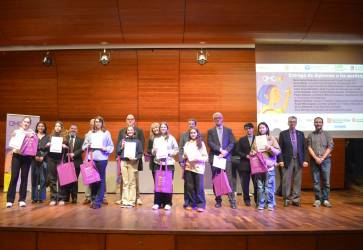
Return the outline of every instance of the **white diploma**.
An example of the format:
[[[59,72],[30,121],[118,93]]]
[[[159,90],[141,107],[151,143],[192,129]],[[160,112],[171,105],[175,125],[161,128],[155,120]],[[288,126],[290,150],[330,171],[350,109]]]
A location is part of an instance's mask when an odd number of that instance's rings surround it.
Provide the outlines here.
[[[168,157],[167,142],[163,139],[159,140],[157,140],[157,144],[155,145],[156,151],[156,158],[159,159],[164,159]]]
[[[104,147],[103,143],[104,135],[103,137],[103,132],[98,132],[94,133],[91,133],[91,148],[96,149],[102,149]]]
[[[136,144],[137,146],[136,142],[125,142],[124,147],[124,157],[127,158],[131,159],[135,159],[136,153]]]
[[[63,141],[63,137],[60,137],[52,136],[51,139],[50,152],[57,153],[62,153],[62,147]]]
[[[20,150],[23,143],[25,137],[25,133],[23,131],[17,130],[19,131],[16,131],[14,136],[12,137],[11,138],[9,142],[9,147],[13,148],[14,149]]]
[[[192,147],[191,149],[189,146],[187,149],[185,147],[184,151],[189,161],[197,161],[201,159],[202,157],[201,153],[200,152],[196,146],[193,151]]]
[[[221,157],[219,157],[216,155],[214,155],[213,160],[213,166],[217,168],[219,168],[225,170],[226,166],[226,159]]]
[[[255,139],[257,150],[258,152],[262,152],[267,150],[265,149],[268,144],[267,141],[267,136],[265,135],[259,135],[261,136],[256,136]]]

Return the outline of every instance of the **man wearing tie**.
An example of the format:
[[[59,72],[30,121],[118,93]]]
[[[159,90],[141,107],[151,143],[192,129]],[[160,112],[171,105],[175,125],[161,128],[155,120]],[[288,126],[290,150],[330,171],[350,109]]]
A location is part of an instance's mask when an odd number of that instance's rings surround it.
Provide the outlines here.
[[[69,152],[67,156],[67,158],[69,154],[71,161],[75,162],[74,163],[77,177],[77,181],[80,173],[80,166],[82,163],[82,151],[83,139],[79,138],[77,135],[78,130],[77,125],[73,124],[70,126],[69,133]],[[67,198],[69,201],[69,195],[71,196],[72,202],[73,203],[77,203],[78,185],[78,181],[70,184],[69,183],[69,187],[67,191]]]
[[[209,159],[212,170],[212,176],[214,176],[221,172],[221,169],[213,167],[213,160],[214,156],[222,157],[226,159],[226,167],[225,169],[230,185],[232,184],[232,176],[231,157],[231,153],[234,147],[235,140],[231,129],[223,126],[223,115],[219,112],[213,113],[213,119],[216,126],[213,128],[208,130],[208,137],[207,141],[210,148]],[[230,202],[231,208],[235,209],[237,208],[235,196],[233,191],[227,194]],[[222,199],[220,195],[215,197],[216,202],[215,207],[220,208],[222,204]]]
[[[301,192],[302,171],[302,167],[306,167],[308,166],[304,133],[301,131],[296,130],[297,120],[296,116],[289,116],[288,119],[288,123],[289,129],[281,132],[279,136],[279,143],[281,150],[282,157],[282,161],[278,165],[283,168],[282,188],[283,204],[286,208],[291,203],[296,206],[301,206],[300,198]],[[293,183],[293,187],[291,187],[292,181]]]
[[[234,186],[236,185],[237,171],[240,178],[241,186],[242,186],[243,196],[244,202],[246,206],[251,206],[251,203],[249,193],[250,178],[251,170],[249,155],[251,150],[251,146],[253,143],[255,138],[254,133],[254,127],[252,123],[247,123],[243,126],[247,136],[242,136],[236,144],[236,150],[235,148],[236,155],[238,155],[240,159],[233,173],[234,182]],[[255,203],[257,204],[256,200],[257,198],[257,190],[256,183],[253,178],[254,190],[254,195]]]

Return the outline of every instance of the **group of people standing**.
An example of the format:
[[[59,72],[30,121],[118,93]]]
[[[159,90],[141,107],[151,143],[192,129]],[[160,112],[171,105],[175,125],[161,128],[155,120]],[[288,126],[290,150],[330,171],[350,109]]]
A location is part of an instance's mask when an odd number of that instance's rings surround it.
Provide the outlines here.
[[[131,114],[126,117],[126,127],[120,130],[116,146],[116,151],[120,180],[121,199],[115,202],[123,207],[132,207],[142,204],[138,171],[143,171],[143,155],[148,162],[156,185],[161,170],[171,172],[171,186],[177,159],[183,171],[184,185],[184,209],[204,212],[206,205],[204,186],[204,174],[207,161],[211,167],[212,179],[224,172],[231,188],[227,194],[231,209],[236,209],[237,174],[242,186],[243,199],[246,206],[251,206],[249,187],[251,178],[254,186],[254,201],[257,208],[272,210],[276,207],[275,194],[275,167],[282,168],[282,193],[284,206],[294,205],[301,206],[301,168],[308,166],[308,154],[310,155],[315,197],[313,205],[331,207],[329,199],[329,183],[331,162],[330,158],[334,143],[331,137],[323,128],[323,119],[319,117],[314,118],[315,131],[309,135],[305,144],[304,132],[296,130],[297,118],[293,116],[288,118],[289,129],[281,132],[278,140],[270,134],[268,124],[264,122],[258,124],[256,134],[252,123],[245,123],[244,128],[246,135],[236,141],[231,129],[224,126],[222,113],[217,112],[213,114],[214,127],[208,130],[207,136],[208,154],[206,145],[194,119],[188,120],[188,130],[181,135],[179,145],[174,136],[170,134],[167,122],[151,123],[150,136],[144,153],[145,139],[143,131],[136,126],[135,117]],[[86,187],[86,199],[84,203],[95,209],[106,203],[105,198],[106,183],[105,176],[109,156],[114,150],[111,134],[106,128],[103,118],[99,116],[90,121],[90,129],[85,136],[84,140],[78,136],[77,126],[73,123],[67,132],[61,122],[57,120],[51,133],[47,135],[47,125],[43,122],[38,122],[35,131],[30,129],[31,117],[24,117],[19,130],[27,136],[36,136],[38,140],[38,148],[35,156],[24,155],[18,150],[14,148],[11,165],[11,177],[7,197],[7,208],[12,207],[15,199],[17,181],[21,171],[21,181],[19,193],[19,207],[26,207],[27,179],[30,168],[32,177],[32,203],[44,202],[46,198],[46,186],[50,186],[50,206],[63,205],[67,202],[77,203],[78,181],[61,187],[58,180],[57,166],[64,161],[73,161],[78,179],[83,158],[81,153],[86,152],[85,160],[94,162],[95,167],[100,176],[100,180]],[[154,199],[152,209],[161,209],[170,210],[172,206],[172,191],[165,192],[155,188]],[[266,172],[251,175],[251,167],[250,158],[259,153],[263,156],[263,161],[266,166]],[[62,137],[62,152],[50,152],[52,137]],[[262,150],[257,148],[256,136],[266,135],[267,143]],[[224,168],[217,167],[213,162],[217,157],[225,160]],[[215,207],[219,209],[222,205],[222,196],[215,195]],[[101,139],[102,145],[96,148],[92,146],[96,137]],[[320,173],[323,181],[322,193],[320,186]]]

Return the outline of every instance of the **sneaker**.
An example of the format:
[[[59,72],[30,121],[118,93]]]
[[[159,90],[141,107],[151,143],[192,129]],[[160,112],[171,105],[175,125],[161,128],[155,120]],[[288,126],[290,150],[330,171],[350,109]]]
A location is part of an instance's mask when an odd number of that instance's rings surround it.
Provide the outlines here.
[[[6,203],[6,208],[11,208],[13,205],[13,203],[9,202]]]
[[[197,212],[204,212],[206,210],[203,208],[197,208]]]
[[[141,199],[142,198],[137,198],[136,204],[139,205],[143,205],[143,203]]]
[[[328,200],[324,200],[323,205],[328,208],[331,208],[332,206],[332,205]]]
[[[187,206],[186,208],[185,206],[185,210],[189,210],[189,211],[193,209],[191,206]]]
[[[171,208],[172,207],[168,204],[167,203],[164,207],[165,210],[170,210]]]
[[[154,204],[152,207],[153,210],[158,210],[159,209],[159,205],[158,204]]]
[[[59,201],[58,205],[60,206],[64,206],[65,204],[66,203],[62,200],[60,201]]]
[[[315,202],[313,204],[314,207],[320,207],[321,203],[320,200],[315,200]]]
[[[20,201],[19,204],[20,207],[26,207],[26,203],[24,201]]]
[[[274,206],[268,206],[268,210],[270,211],[274,211]]]
[[[52,200],[49,204],[51,206],[55,206],[56,205],[56,201]]]
[[[258,210],[264,210],[264,206],[258,206]]]

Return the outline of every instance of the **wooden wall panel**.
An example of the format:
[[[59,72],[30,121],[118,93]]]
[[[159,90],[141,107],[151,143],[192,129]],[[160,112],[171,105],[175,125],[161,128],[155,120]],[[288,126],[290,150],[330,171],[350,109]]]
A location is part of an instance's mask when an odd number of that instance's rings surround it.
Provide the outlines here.
[[[183,250],[206,249],[211,250],[230,249],[247,250],[247,236],[209,236],[201,235],[197,236],[189,235],[181,236],[183,235],[178,235],[176,239],[176,250]]]
[[[139,120],[146,121],[179,121],[179,50],[138,50],[138,85]]]
[[[255,84],[255,67],[254,54],[253,50],[212,50],[208,52],[209,56],[209,62],[204,65],[200,65],[195,61],[196,57],[196,50],[184,50],[181,55],[180,76],[180,118],[183,122],[192,117],[203,122],[212,120],[212,114],[217,111],[222,112],[226,121],[256,121],[256,112],[255,97],[256,93]]]
[[[54,233],[40,232],[38,235],[38,245],[37,250],[50,250],[48,249],[57,250],[62,250],[66,249],[73,250],[105,250],[105,234],[101,234],[83,233],[85,234],[77,233]]]
[[[38,52],[23,53],[17,52],[19,53],[2,53],[0,63],[0,119],[4,120],[6,117],[6,113],[33,114],[41,115],[44,117],[52,119],[56,117],[56,112],[49,112],[49,110],[57,111],[57,87],[56,72],[54,68],[50,68],[43,66],[41,62],[42,58],[42,54]]]
[[[155,249],[162,250],[175,250],[175,235],[140,235],[134,234],[136,235],[128,234],[107,234],[106,239],[106,250],[117,250],[125,246],[129,250],[151,250]]]
[[[16,249],[29,250],[37,250],[37,243],[36,232],[31,232],[9,231],[0,231],[0,235],[1,249],[4,250],[12,250]]]
[[[292,236],[282,235],[284,236],[248,236],[248,250],[288,250],[292,249],[297,250],[316,250],[316,239],[313,235],[306,236],[302,236],[298,235]]]
[[[137,113],[137,70],[136,55],[135,51],[112,51],[111,56],[111,61],[107,66],[100,65],[98,61],[100,51],[80,52],[75,53],[71,51],[69,52],[59,52],[56,56],[59,79],[59,90],[58,94],[59,102],[59,119],[89,119],[97,115],[101,115],[106,119],[122,119],[129,113]]]

